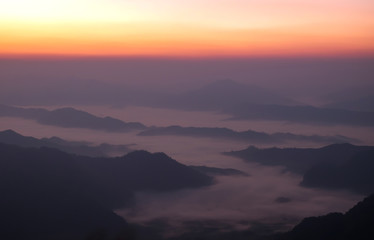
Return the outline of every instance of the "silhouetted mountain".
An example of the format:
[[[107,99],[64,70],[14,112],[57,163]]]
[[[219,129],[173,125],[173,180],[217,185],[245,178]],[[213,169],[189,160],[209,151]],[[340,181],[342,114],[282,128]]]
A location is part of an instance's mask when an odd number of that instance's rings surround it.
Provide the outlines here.
[[[0,187],[1,191],[0,206],[1,210],[0,239],[82,239],[91,232],[101,228],[116,234],[123,228],[127,228],[126,222],[121,218],[113,213],[111,209],[102,204],[98,198],[107,191],[96,185],[94,180],[88,177],[84,172],[79,169],[71,156],[60,151],[46,148],[40,149],[28,149],[10,145],[0,144]]]
[[[80,155],[96,157],[102,157],[112,155],[113,153],[121,155],[125,153],[131,151],[127,145],[113,145],[104,143],[96,146],[93,146],[87,142],[83,142],[67,141],[57,137],[45,138],[39,139],[32,137],[23,136],[11,130],[0,131],[0,142],[7,144],[14,144],[19,146],[28,147],[45,147],[56,148],[66,152]]]
[[[144,130],[137,135],[144,136],[173,135],[199,137],[222,138],[241,141],[245,141],[249,143],[280,143],[298,141],[325,143],[336,143],[347,142],[356,143],[360,141],[340,135],[334,136],[304,135],[300,135],[289,133],[279,133],[269,134],[250,130],[239,132],[226,128],[202,127],[183,127],[179,126],[157,127],[147,127],[139,123],[125,123],[120,120],[108,117],[104,118],[100,118],[85,112],[76,110],[72,108],[66,108],[49,111],[44,109],[22,108],[0,105],[0,116],[8,116],[34,119],[43,124],[65,127],[86,128],[97,130],[115,131]]]
[[[45,109],[37,108],[24,108],[2,105],[0,105],[0,116],[13,117],[18,117],[28,119],[32,119],[42,124],[50,125],[69,128],[85,128],[97,130],[114,131],[122,131],[139,130],[147,128],[143,124],[135,122],[131,122],[127,123],[117,119],[109,117],[103,117],[105,118],[98,117],[83,111],[77,110],[73,108],[62,108],[50,111]]]
[[[267,142],[273,143],[274,142],[278,142],[278,140],[272,138],[267,133],[257,132],[249,130],[245,132],[237,132],[227,128],[195,127],[168,126],[170,127],[153,127],[143,131],[138,134],[140,136],[148,136],[171,135],[175,135],[197,137],[222,138],[224,138],[242,141]]]
[[[248,85],[229,80],[219,80],[195,90],[192,90],[186,93],[173,94],[161,93],[152,93],[152,91],[137,90],[137,93],[132,95],[127,101],[128,104],[187,110],[216,111],[222,112],[231,115],[233,119],[263,120],[282,121],[310,124],[334,124],[368,126],[374,126],[374,112],[370,106],[372,97],[368,97],[351,103],[343,103],[343,105],[362,106],[364,107],[352,107],[343,109],[339,104],[326,107],[316,107],[302,104],[282,96],[274,92],[255,86]]]
[[[336,108],[323,108],[304,105],[276,94],[276,93],[254,86],[237,83],[231,80],[220,80],[207,85],[199,89],[183,94],[176,96],[170,100],[165,100],[160,107],[170,107],[179,109],[196,110],[209,110],[220,111],[232,115],[234,119],[265,120],[284,121],[311,124],[338,124],[349,125],[374,126],[374,111],[359,111],[364,108],[352,110]],[[364,99],[359,102],[368,105],[371,103],[370,99]]]
[[[180,109],[209,110],[221,110],[227,107],[231,107],[240,104],[284,104],[286,105],[295,104],[296,102],[271,91],[255,86],[239,83],[229,79],[217,80],[201,88],[187,92],[187,93],[176,96],[174,100],[168,103],[169,107],[174,107]]]
[[[227,152],[223,154],[239,157],[245,160],[259,163],[263,165],[278,166],[284,166],[288,170],[298,173],[303,174],[312,167],[322,163],[327,164],[341,164],[346,162],[357,153],[369,150],[374,150],[374,146],[357,146],[349,144],[333,144],[320,148],[269,148],[261,149],[251,146],[244,150]]]
[[[227,239],[234,240],[314,240],[329,240],[333,239],[352,240],[370,240],[374,238],[374,194],[360,202],[344,214],[340,213],[330,213],[326,215],[317,217],[308,217],[304,219],[291,230],[285,233],[280,233],[275,226],[271,226],[264,224],[253,222],[250,230],[234,230],[231,226],[219,221],[190,221],[184,223],[185,231],[182,235],[169,238],[171,240],[193,240],[197,239],[218,240],[223,240]],[[167,223],[160,220],[149,225],[148,231],[153,230],[153,233],[159,233],[162,229],[167,231],[168,227]],[[164,238],[159,237],[155,239],[160,240]],[[153,239],[152,237],[144,239]]]
[[[88,174],[115,192],[119,192],[123,189],[128,189],[134,191],[144,190],[159,191],[167,191],[205,186],[212,184],[212,178],[207,176],[172,159],[163,153],[156,153],[152,154],[145,151],[134,151],[122,157],[108,158],[96,158],[82,157],[76,158],[76,163],[80,165]]]
[[[138,226],[140,239],[145,240],[222,240],[276,240],[273,237],[274,232],[277,232],[278,228],[273,226],[269,227],[268,225],[255,222],[251,222],[251,230],[245,229],[239,230],[231,224],[221,220],[189,220],[182,222],[180,222],[178,228],[183,227],[181,230],[177,230],[169,223],[173,221],[172,219],[158,219],[147,222],[146,227]],[[171,235],[166,238],[165,235]],[[249,222],[242,223],[245,224]],[[169,234],[174,233],[176,234]]]
[[[308,170],[305,174],[302,183],[303,186],[324,188],[329,189],[347,189],[362,194],[369,194],[374,192],[374,150],[373,148],[369,151],[363,151],[356,154],[347,161],[339,164],[329,163],[322,163]]]
[[[331,213],[325,216],[305,218],[301,223],[296,226],[289,232],[280,236],[276,239],[283,240],[329,240],[333,239],[350,240],[367,240],[374,239],[374,195],[371,195],[360,202],[346,213],[345,214],[337,213]]]
[[[185,232],[180,236],[172,237],[168,240],[230,240],[265,240],[264,236],[253,231],[249,230],[240,230],[234,229],[228,224],[224,222],[216,220],[217,221],[211,220],[204,221],[191,221],[184,223],[185,228]],[[253,229],[257,228],[256,223],[253,223]],[[264,226],[258,226],[260,228]]]
[[[358,98],[353,99],[349,100],[340,101],[332,103],[326,105],[327,108],[332,108],[345,109],[359,111],[363,111],[374,112],[374,95],[368,95],[363,97],[361,96]]]
[[[247,173],[240,171],[236,169],[228,168],[221,168],[202,166],[188,166],[191,168],[203,173],[207,175],[211,175],[213,176],[217,175],[226,176],[249,176]]]
[[[338,124],[343,125],[373,126],[374,126],[374,112],[365,112],[341,109],[327,108],[321,108],[310,106],[285,106],[277,104],[276,105],[254,104],[241,104],[239,105],[231,106],[224,109],[222,111],[233,116],[233,119],[263,120],[285,121],[290,122],[297,122],[295,123],[334,125]]]
[[[374,170],[374,146],[357,146],[349,144],[335,144],[320,148],[287,148],[281,149],[277,148],[259,149],[252,146],[244,150],[223,153],[227,155],[239,157],[245,160],[259,163],[264,165],[277,166],[284,166],[287,170],[304,175],[301,185],[307,187],[315,187],[329,189],[341,189],[350,190],[357,193],[366,194],[374,192],[374,175],[372,174]]]
[[[0,144],[0,187],[2,195],[0,202],[1,221],[0,226],[0,239],[36,239],[40,240],[59,239],[84,239],[88,234],[103,230],[108,234],[108,239],[118,234],[131,235],[131,230],[123,219],[113,213],[112,209],[120,206],[130,200],[133,192],[139,190],[165,191],[191,187],[198,187],[207,185],[212,183],[211,178],[181,164],[161,153],[151,154],[144,151],[133,152],[123,157],[113,158],[94,158],[72,155],[50,148],[23,148],[13,145]]]
[[[138,136],[148,136],[171,135],[181,136],[200,137],[219,138],[235,140],[240,141],[244,141],[250,143],[277,143],[297,141],[298,142],[302,141],[309,142],[327,143],[346,142],[357,142],[357,140],[349,138],[342,136],[324,136],[314,135],[310,136],[302,135],[298,135],[290,133],[279,133],[269,134],[262,132],[258,132],[250,130],[239,132],[226,128],[200,127],[190,127],[172,126],[167,127],[152,127],[139,133]]]

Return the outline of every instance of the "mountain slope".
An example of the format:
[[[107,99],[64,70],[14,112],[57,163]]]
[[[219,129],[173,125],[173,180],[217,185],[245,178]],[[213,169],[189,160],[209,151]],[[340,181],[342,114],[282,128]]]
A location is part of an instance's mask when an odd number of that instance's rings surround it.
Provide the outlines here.
[[[340,144],[334,144],[319,148],[269,148],[261,149],[251,146],[246,149],[238,151],[226,152],[224,154],[241,158],[247,161],[256,162],[264,165],[277,166],[284,166],[288,170],[298,173],[303,174],[313,166],[323,163],[337,164],[346,162],[357,153],[369,150],[374,150],[374,146],[358,146],[345,143]]]
[[[244,150],[223,153],[232,156],[239,157],[247,161],[256,162],[260,164],[272,166],[283,166],[288,170],[303,175],[303,179],[301,185],[305,187],[329,189],[340,189],[349,190],[356,193],[363,194],[369,194],[374,192],[374,159],[374,146],[357,146],[349,144],[334,144],[319,148],[287,148],[281,149],[277,148],[259,149],[254,147],[250,147]]]
[[[69,155],[53,149],[26,149],[9,145],[0,144],[0,187],[2,195],[0,199],[1,216],[0,225],[0,239],[46,239],[82,239],[92,232],[98,229],[104,229],[112,234],[117,234],[122,228],[127,229],[127,224],[123,219],[113,213],[107,206],[103,205],[99,197],[107,191],[96,185],[94,180],[85,175],[75,164],[73,158]]]
[[[61,108],[49,111],[45,109],[39,108],[25,108],[2,105],[0,103],[0,116],[11,117],[18,117],[22,118],[35,120],[42,124],[62,127],[69,128],[84,128],[96,130],[113,131],[122,131],[141,130],[146,128],[143,124],[135,122],[125,122],[118,119],[113,118],[109,117],[103,117],[105,118],[95,116],[89,113],[71,108]]]
[[[156,136],[171,135],[180,136],[199,137],[227,139],[246,142],[251,143],[272,143],[297,142],[307,142],[330,143],[353,142],[357,142],[358,140],[350,138],[343,136],[332,136],[310,135],[304,135],[288,133],[276,133],[270,134],[251,130],[243,131],[235,131],[227,128],[209,127],[193,127],[171,126],[166,127],[151,127],[143,131],[138,134],[140,136]]]
[[[49,148],[25,148],[0,143],[0,187],[2,195],[0,199],[0,239],[30,240],[69,239],[82,239],[94,232],[103,230],[107,233],[108,239],[121,233],[126,235],[130,234],[132,230],[124,220],[112,212],[114,208],[122,206],[130,201],[134,192],[139,190],[166,191],[205,186],[213,183],[211,178],[193,169],[181,164],[161,153],[152,154],[144,151],[133,152],[123,157],[113,158],[93,158],[67,154],[58,150]]]
[[[295,123],[327,125],[341,125],[364,126],[374,126],[374,112],[358,111],[334,108],[324,108],[305,105],[293,106],[280,105],[279,103],[273,104],[248,104],[244,103],[224,108],[222,111],[233,116],[233,119],[260,120],[283,121]]]
[[[374,192],[374,150],[369,150],[365,151],[362,151],[351,157],[348,161],[338,164],[322,163],[313,167],[306,172],[303,177],[302,185],[308,187],[315,187],[329,189],[347,189],[362,194],[369,194]]]
[[[67,141],[57,137],[46,138],[38,139],[33,137],[25,136],[21,135],[16,132],[12,130],[7,130],[3,131],[0,131],[0,143],[12,144],[24,147],[47,147],[54,148],[70,153],[81,155],[96,157],[108,156],[112,153],[119,153],[123,154],[130,151],[129,147],[126,145],[120,145],[102,144],[94,146],[88,143],[84,142],[77,142]]]
[[[345,214],[337,213],[331,213],[327,215],[318,217],[311,217],[304,219],[301,223],[296,226],[289,232],[278,238],[280,240],[328,240],[332,239],[351,240],[367,240],[374,239],[374,195],[371,195],[356,205]]]
[[[215,81],[196,90],[193,90],[179,97],[176,102],[182,105],[189,106],[190,108],[201,109],[221,110],[222,108],[231,107],[240,104],[280,104],[291,105],[296,103],[294,100],[288,99],[277,94],[259,87],[239,83],[229,79]]]

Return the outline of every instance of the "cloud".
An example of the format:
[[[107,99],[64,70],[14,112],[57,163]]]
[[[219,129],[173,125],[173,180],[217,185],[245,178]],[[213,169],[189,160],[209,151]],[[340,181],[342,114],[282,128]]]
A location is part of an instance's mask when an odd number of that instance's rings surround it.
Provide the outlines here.
[[[203,223],[219,222],[238,230],[255,228],[257,223],[265,224],[271,226],[281,226],[282,229],[273,230],[287,230],[304,217],[325,214],[332,211],[345,211],[362,197],[345,192],[340,191],[324,191],[304,188],[298,185],[302,177],[289,173],[282,173],[282,168],[260,166],[253,164],[248,164],[246,171],[251,175],[247,177],[238,177],[222,176],[217,178],[218,182],[216,185],[196,190],[185,190],[167,193],[137,192],[136,197],[136,207],[129,209],[121,209],[116,212],[131,222],[146,224],[158,219],[168,220],[175,229],[183,229],[186,223],[197,221]],[[291,201],[281,203],[276,199],[287,198]]]

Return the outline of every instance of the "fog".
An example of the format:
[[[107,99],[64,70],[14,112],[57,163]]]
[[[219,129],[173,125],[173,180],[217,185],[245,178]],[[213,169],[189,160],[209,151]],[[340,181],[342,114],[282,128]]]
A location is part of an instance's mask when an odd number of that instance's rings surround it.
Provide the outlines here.
[[[113,97],[122,91],[125,95],[128,87],[144,91],[181,92],[199,87],[219,79],[232,79],[239,82],[263,87],[305,103],[322,104],[327,102],[353,98],[374,93],[373,76],[374,60],[370,58],[274,58],[209,58],[203,59],[131,58],[19,58],[0,58],[1,102],[12,104],[42,104],[67,102],[77,104],[81,103],[88,104],[98,103],[115,104],[115,101],[121,101],[124,105],[126,98]]]
[[[166,127],[176,125],[183,127],[218,127],[238,131],[252,130],[269,134],[278,133],[329,136],[342,136],[358,140],[360,145],[374,145],[374,110],[367,100],[374,97],[374,58],[313,58],[187,59],[149,58],[8,58],[0,61],[0,104],[43,108],[52,110],[63,107],[73,107],[101,118],[109,116],[125,122],[139,122],[147,126]],[[0,130],[12,129],[23,135],[39,138],[57,136],[67,140],[129,145],[132,150],[146,150],[152,152],[163,152],[182,164],[236,169],[245,172],[249,176],[216,176],[214,185],[197,189],[187,189],[170,192],[160,192],[144,191],[136,193],[134,206],[115,211],[129,222],[146,225],[158,220],[167,223],[165,234],[171,236],[183,233],[191,222],[197,222],[202,226],[218,225],[227,230],[254,229],[260,225],[268,226],[271,231],[287,231],[305,217],[321,215],[336,211],[345,212],[364,196],[345,190],[325,190],[301,187],[302,175],[285,171],[281,166],[264,166],[223,155],[223,152],[244,149],[251,145],[262,148],[277,147],[321,147],[326,145],[319,142],[307,141],[250,144],[246,141],[209,137],[175,136],[140,136],[138,131],[120,132],[46,125],[34,120],[0,115]],[[244,106],[245,113],[260,109],[254,118],[246,118],[229,111]],[[293,106],[305,107],[307,119],[318,116],[316,122],[299,120],[299,109]],[[289,119],[280,120],[272,113],[281,114],[284,106],[290,107]],[[324,118],[323,111],[338,113],[341,118]],[[269,113],[260,111],[263,106],[275,106],[274,111]],[[229,78],[233,81],[216,81]]]
[[[161,221],[167,224],[164,228],[166,237],[177,236],[188,230],[191,223],[197,222],[200,227],[212,227],[223,228],[227,231],[234,230],[256,229],[259,225],[266,226],[272,231],[285,231],[290,229],[303,218],[309,216],[316,216],[336,211],[345,212],[353,205],[364,196],[344,191],[330,191],[300,187],[302,176],[284,171],[283,167],[271,167],[245,162],[240,159],[220,154],[226,151],[245,149],[248,145],[242,142],[177,136],[160,136],[146,137],[138,136],[134,133],[118,133],[98,131],[78,128],[65,128],[43,125],[30,120],[1,117],[0,121],[1,131],[10,128],[22,134],[40,138],[45,137],[58,136],[68,140],[84,141],[90,141],[94,143],[132,144],[131,149],[143,149],[153,152],[164,152],[179,162],[189,165],[204,165],[213,167],[232,168],[248,173],[248,176],[218,176],[214,185],[198,189],[189,189],[163,193],[155,192],[137,192],[135,199],[135,204],[132,208],[117,209],[116,213],[124,217],[127,221],[147,226],[155,221]],[[197,112],[180,112],[172,110],[139,108],[139,107],[120,109],[89,106],[85,110],[104,116],[111,115],[123,120],[139,121],[143,120],[144,123],[165,126],[176,123],[188,126],[209,125],[235,127],[240,128],[249,126],[260,129],[270,129],[297,130],[288,124],[273,125],[273,129],[265,127],[271,123],[255,124],[248,122],[243,126],[235,121],[225,120],[225,115]],[[327,127],[322,129],[305,128],[299,127],[300,132],[334,132],[339,128],[332,129]],[[299,143],[298,147],[317,146]],[[263,145],[260,147],[271,147],[274,145]],[[349,133],[349,128],[342,132]],[[285,201],[276,200],[280,198]]]
[[[175,233],[186,231],[188,223],[196,221],[202,226],[210,227],[212,223],[221,224],[226,223],[226,227],[238,230],[253,229],[258,224],[268,225],[275,231],[286,231],[306,216],[317,216],[336,211],[347,211],[355,201],[359,201],[360,197],[347,192],[335,192],[307,189],[299,186],[300,176],[281,172],[281,169],[274,167],[265,167],[249,164],[246,168],[239,168],[249,173],[250,177],[218,177],[218,183],[213,186],[197,190],[186,190],[170,193],[139,192],[136,196],[136,208],[117,210],[116,212],[130,221],[146,225],[155,220],[167,221]],[[287,200],[285,202],[278,202],[279,197]]]

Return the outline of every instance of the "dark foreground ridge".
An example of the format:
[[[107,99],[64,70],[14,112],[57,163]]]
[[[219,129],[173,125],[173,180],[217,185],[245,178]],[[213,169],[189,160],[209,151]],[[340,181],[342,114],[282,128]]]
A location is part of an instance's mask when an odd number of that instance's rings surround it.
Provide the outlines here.
[[[371,195],[360,202],[346,213],[345,214],[339,213],[330,213],[330,214],[318,217],[313,217],[305,218],[301,223],[294,227],[291,231],[276,238],[278,240],[329,240],[333,239],[348,240],[367,240],[374,239],[374,195]]]
[[[151,154],[145,151],[136,151],[122,157],[112,158],[95,158],[72,155],[50,148],[24,148],[13,145],[0,144],[0,187],[2,194],[0,201],[0,239],[29,240],[69,239],[74,240],[101,240],[136,239],[147,240],[166,239],[159,233],[160,225],[156,222],[148,227],[131,225],[117,215],[112,210],[122,206],[131,206],[133,193],[139,190],[162,191],[169,191],[187,188],[207,186],[212,183],[212,179],[198,171],[179,163],[162,153]],[[175,240],[185,240],[202,239],[221,240],[225,239],[238,240],[246,239],[259,240],[318,240],[323,239],[364,240],[374,239],[374,194],[344,214],[338,213],[332,213],[325,216],[307,218],[288,233],[271,235],[267,234],[263,235],[251,230],[233,231],[221,224],[214,224],[215,228],[201,228],[201,223],[190,223],[191,230],[180,236],[171,238]],[[220,169],[217,174],[240,174],[232,169],[225,169],[222,173]],[[196,167],[203,171],[210,171],[217,172],[215,168]],[[365,150],[362,154],[369,153]]]
[[[317,217],[308,217],[304,219],[292,229],[288,232],[282,233],[272,233],[271,227],[257,223],[253,223],[252,228],[245,230],[232,230],[223,223],[218,222],[211,222],[209,226],[204,228],[204,222],[189,222],[186,227],[188,230],[182,235],[166,239],[171,240],[195,240],[199,239],[210,240],[330,240],[334,239],[351,240],[370,240],[374,239],[374,195],[372,195],[357,204],[345,214],[341,213],[330,213],[326,215]],[[145,240],[162,240],[166,238],[164,238],[156,235],[146,237]],[[153,227],[156,228],[163,224],[159,222],[155,222]]]
[[[0,239],[34,240],[65,239],[84,239],[90,234],[104,231],[106,237],[101,239],[118,239],[113,236],[128,236],[122,239],[132,239],[133,229],[121,218],[113,213],[113,209],[131,204],[133,193],[138,190],[167,191],[206,186],[212,184],[212,179],[203,174],[177,162],[162,153],[153,154],[143,151],[133,152],[123,157],[111,158],[93,158],[67,154],[58,150],[49,148],[25,148],[0,143],[0,187],[1,191],[0,206],[1,217],[0,226]]]

